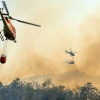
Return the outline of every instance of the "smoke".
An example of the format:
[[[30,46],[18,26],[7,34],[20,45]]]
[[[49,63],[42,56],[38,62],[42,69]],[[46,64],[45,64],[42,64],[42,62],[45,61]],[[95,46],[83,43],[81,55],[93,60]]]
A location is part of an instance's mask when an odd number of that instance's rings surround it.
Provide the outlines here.
[[[69,59],[68,57],[66,61],[63,62],[66,64],[74,64],[75,63],[74,58],[75,57],[70,57]]]
[[[18,1],[14,2],[10,0],[7,3],[9,9],[12,17],[41,25],[41,28],[33,26],[31,26],[16,22],[17,21],[12,21],[16,29],[17,34],[17,42],[16,44],[10,41],[8,41],[7,58],[7,63],[4,65],[0,65],[0,74],[1,72],[0,80],[4,82],[5,81],[9,82],[11,81],[16,77],[23,79],[23,78],[27,78],[31,76],[46,75],[50,74],[57,75],[57,76],[58,77],[54,78],[54,81],[60,84],[64,83],[64,85],[69,84],[74,85],[78,85],[77,80],[79,80],[79,84],[84,84],[89,78],[89,81],[93,82],[94,80],[92,78],[96,77],[98,79],[96,75],[100,76],[99,72],[100,48],[99,36],[100,28],[99,30],[100,24],[100,15],[98,14],[99,10],[98,11],[94,13],[93,9],[91,14],[87,14],[90,9],[86,9],[85,3],[82,2],[82,8],[81,6],[81,2],[78,2],[78,0],[74,2],[70,1],[70,2],[63,1],[63,2],[59,0],[55,2],[46,0],[40,1],[39,0],[35,1],[29,0],[28,2],[25,0]],[[73,48],[71,49],[78,52],[76,55],[74,60],[70,59],[69,60],[68,54],[65,53],[65,49],[70,49],[68,48]],[[65,61],[70,64],[63,63],[61,62]],[[83,79],[79,79],[80,75]],[[61,73],[65,75],[61,76]],[[43,77],[42,77],[38,79],[43,79]],[[83,83],[83,80],[87,80],[85,81]],[[86,76],[91,76],[91,78],[90,77]],[[70,63],[75,63],[73,64]]]
[[[61,73],[57,75],[53,74],[45,74],[32,77],[24,78],[23,81],[30,82],[34,82],[32,81],[37,82],[41,83],[40,84],[44,82],[44,80],[47,80],[45,79],[50,78],[54,84],[59,85],[63,85],[67,87],[70,87],[72,89],[76,87],[77,85],[82,86],[88,82],[92,82],[93,86],[97,86],[95,87],[100,88],[100,85],[98,83],[100,82],[99,77],[100,79],[100,76],[97,76],[85,74],[85,73],[79,70],[73,70],[75,71],[64,72],[66,73]]]
[[[100,57],[100,48],[99,44],[100,46],[100,40],[99,42],[100,38],[100,33],[99,35],[100,31],[100,27],[99,29],[100,25],[100,15],[96,13],[94,15],[90,16],[83,22],[80,30],[83,35],[84,33],[83,42],[82,40],[83,47],[83,51],[81,57],[80,55],[81,59],[80,69],[86,73],[92,75],[100,75],[99,72],[99,71],[100,67],[99,69],[100,61],[99,63]]]

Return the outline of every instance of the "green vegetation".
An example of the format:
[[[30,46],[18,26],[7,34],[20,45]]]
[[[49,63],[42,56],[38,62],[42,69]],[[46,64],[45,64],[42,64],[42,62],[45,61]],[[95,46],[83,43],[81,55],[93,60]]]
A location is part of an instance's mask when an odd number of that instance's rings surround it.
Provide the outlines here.
[[[29,83],[20,81],[20,80],[21,79],[17,78],[15,79],[8,85],[3,85],[1,81],[0,84],[0,100],[100,100],[100,89],[99,91],[96,87],[92,86],[92,83],[89,83],[89,82],[83,86],[76,86],[76,88],[72,90],[69,88],[64,87],[66,86],[60,85],[58,86],[53,83],[52,82],[50,78],[49,80],[49,78],[44,81],[41,85],[39,83],[35,82],[33,82]]]

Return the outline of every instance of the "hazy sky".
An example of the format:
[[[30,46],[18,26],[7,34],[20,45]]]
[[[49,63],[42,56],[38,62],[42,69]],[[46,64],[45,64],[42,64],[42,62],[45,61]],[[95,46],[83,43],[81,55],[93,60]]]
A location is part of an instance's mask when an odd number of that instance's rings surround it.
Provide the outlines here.
[[[73,79],[68,82],[64,81],[64,84],[68,84],[76,85],[78,77],[83,77],[84,81],[80,80],[78,84],[84,83],[88,81],[87,76],[88,75],[90,75],[91,79],[90,81],[97,85],[98,81],[94,82],[92,77],[96,77],[96,81],[100,75],[100,71],[99,73],[100,67],[100,34],[99,36],[100,30],[100,16],[99,12],[100,8],[100,0],[15,0],[17,1],[10,0],[6,0],[6,3],[11,16],[17,19],[18,19],[34,23],[41,25],[41,27],[37,27],[13,21],[12,22],[16,29],[17,36],[16,41],[17,39],[17,43],[11,42],[13,41],[8,41],[7,50],[7,63],[3,65],[1,63],[0,66],[0,80],[4,82],[9,82],[15,78],[16,77],[18,77],[22,79],[27,77],[34,76],[52,74],[58,75],[59,81],[60,79],[60,74],[64,74],[63,78],[66,80],[66,77],[71,79]],[[69,55],[65,53],[65,49],[69,50],[71,47],[73,51],[74,51],[78,52],[75,57],[75,64],[73,65],[69,65],[64,63],[64,61],[71,59]],[[2,51],[4,43],[0,39],[0,52],[2,55]],[[0,22],[0,29],[2,30],[3,26],[2,22]],[[1,8],[2,6],[2,1],[0,4]],[[60,80],[60,82],[57,81],[58,83],[62,84]],[[71,75],[67,74],[71,72]],[[80,73],[77,75],[75,74]],[[56,77],[55,80],[56,81]]]

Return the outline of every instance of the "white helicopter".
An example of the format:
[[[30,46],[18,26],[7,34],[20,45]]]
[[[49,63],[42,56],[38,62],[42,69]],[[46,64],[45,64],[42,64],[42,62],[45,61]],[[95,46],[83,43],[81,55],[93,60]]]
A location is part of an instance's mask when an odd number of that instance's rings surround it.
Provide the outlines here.
[[[70,47],[70,52],[65,49],[65,52],[70,54],[72,57],[76,55],[73,53],[77,53],[78,52],[73,52]]]

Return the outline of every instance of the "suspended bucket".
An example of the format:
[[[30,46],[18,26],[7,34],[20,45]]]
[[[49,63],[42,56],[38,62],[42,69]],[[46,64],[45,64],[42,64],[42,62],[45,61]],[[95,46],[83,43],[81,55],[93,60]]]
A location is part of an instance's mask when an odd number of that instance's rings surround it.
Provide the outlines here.
[[[5,41],[2,53],[0,60],[0,61],[2,64],[6,63],[6,61],[7,55],[6,57],[7,53],[7,40],[5,40]]]
[[[6,63],[6,55],[2,54],[0,60],[0,61],[2,64]]]

